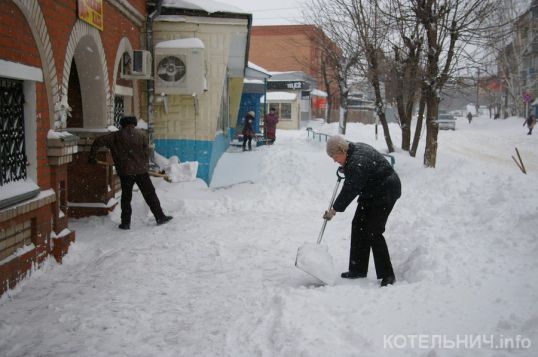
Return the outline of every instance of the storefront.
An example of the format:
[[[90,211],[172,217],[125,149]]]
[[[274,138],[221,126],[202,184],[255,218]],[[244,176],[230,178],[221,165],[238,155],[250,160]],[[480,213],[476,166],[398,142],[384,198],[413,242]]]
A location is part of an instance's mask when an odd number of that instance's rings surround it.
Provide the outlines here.
[[[316,81],[302,72],[271,72],[272,77],[267,83],[267,89],[268,93],[275,92],[283,92],[293,94],[295,94],[295,99],[292,101],[288,101],[284,106],[284,110],[287,110],[288,105],[295,101],[299,104],[297,118],[291,119],[294,124],[290,125],[294,127],[297,120],[297,128],[299,128],[301,121],[307,121],[312,119],[311,90],[315,89]],[[278,128],[284,128],[284,126],[289,129],[288,125],[279,123]],[[285,112],[290,115],[291,115],[291,112]]]
[[[69,218],[97,214],[106,214],[113,206],[117,188],[113,167],[104,165],[94,167],[87,164],[87,151],[94,137],[108,132],[123,113],[139,115],[139,76],[125,71],[126,60],[133,57],[134,51],[141,48],[141,30],[146,16],[145,1],[139,0],[109,2],[101,0],[56,1],[48,0],[28,1],[8,0],[0,2],[0,32],[4,39],[0,45],[0,83],[1,89],[0,111],[1,163],[0,198],[0,295],[10,288],[52,254],[59,262],[75,238],[75,232],[69,228]],[[101,152],[101,160],[108,160],[106,152]]]

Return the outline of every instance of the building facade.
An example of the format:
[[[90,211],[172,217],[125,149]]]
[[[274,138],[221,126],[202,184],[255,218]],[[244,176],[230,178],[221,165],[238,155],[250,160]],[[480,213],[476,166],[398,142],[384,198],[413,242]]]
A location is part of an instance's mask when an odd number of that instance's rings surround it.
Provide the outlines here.
[[[122,67],[126,58],[133,58],[133,51],[142,48],[141,32],[146,16],[146,2],[142,0],[77,0],[2,0],[0,4],[0,122],[0,160],[1,167],[0,194],[0,295],[13,286],[52,254],[59,262],[75,237],[75,232],[69,228],[69,218],[97,214],[106,214],[115,204],[114,198],[118,188],[112,166],[106,165],[91,166],[87,164],[87,151],[94,137],[112,130],[122,114],[140,115],[139,80],[122,76]],[[109,153],[100,152],[100,160],[110,162]]]
[[[215,167],[220,157],[228,147],[233,136],[240,104],[245,72],[248,65],[248,44],[251,27],[251,15],[226,6],[204,8],[195,1],[183,1],[178,5],[174,4],[163,6],[153,23],[153,37],[155,68],[155,76],[154,135],[155,150],[164,157],[176,156],[182,161],[198,161],[198,176],[209,184]]]
[[[328,89],[323,74],[323,48],[329,46],[333,47],[337,50],[335,45],[315,25],[276,25],[272,26],[252,26],[251,45],[249,53],[249,60],[265,68],[271,72],[302,72],[316,81],[314,87],[331,95],[332,108],[339,108],[339,102],[338,85],[333,73],[330,69],[326,69],[329,80]],[[313,111],[321,109],[314,106]],[[334,114],[338,117],[338,113]]]

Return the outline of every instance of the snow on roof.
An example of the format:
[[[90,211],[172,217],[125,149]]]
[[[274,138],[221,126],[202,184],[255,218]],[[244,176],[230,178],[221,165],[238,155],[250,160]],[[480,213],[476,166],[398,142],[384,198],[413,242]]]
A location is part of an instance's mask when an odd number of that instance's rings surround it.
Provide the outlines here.
[[[167,41],[159,42],[156,46],[156,48],[201,48],[203,49],[205,47],[203,42],[198,38],[186,38],[184,39],[171,40]]]
[[[316,89],[313,89],[311,92],[312,97],[313,96],[326,97],[328,96],[326,92]]]
[[[245,78],[243,81],[243,83],[261,84],[262,84],[263,86],[264,82],[263,80],[255,79],[249,79]]]
[[[264,73],[268,75],[271,73],[264,68],[255,64],[252,62],[248,61],[248,67],[254,70]]]
[[[213,0],[163,0],[162,6],[172,8],[184,9],[195,10],[202,10],[211,13],[223,12],[228,13],[241,13],[248,14],[250,13],[237,7],[227,4]]]
[[[296,93],[282,92],[267,92],[267,100],[270,101],[292,101],[296,99],[297,98],[297,94]],[[260,100],[260,102],[264,103],[264,97],[262,96]]]

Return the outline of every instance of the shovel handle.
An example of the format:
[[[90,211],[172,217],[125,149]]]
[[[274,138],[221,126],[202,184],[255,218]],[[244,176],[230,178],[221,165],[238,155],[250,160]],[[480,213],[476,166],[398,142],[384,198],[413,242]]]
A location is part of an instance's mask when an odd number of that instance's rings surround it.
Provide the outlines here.
[[[332,207],[335,200],[336,196],[341,180],[345,178],[345,176],[341,175],[340,174],[340,168],[338,168],[336,172],[337,180],[329,205],[328,209],[329,211]],[[316,244],[320,244],[322,240],[325,228],[328,221],[327,219],[324,219],[320,233]]]

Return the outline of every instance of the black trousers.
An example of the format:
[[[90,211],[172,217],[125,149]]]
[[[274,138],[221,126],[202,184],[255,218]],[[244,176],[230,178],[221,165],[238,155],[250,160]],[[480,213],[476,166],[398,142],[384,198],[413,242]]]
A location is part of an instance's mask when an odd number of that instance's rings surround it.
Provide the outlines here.
[[[120,175],[121,186],[122,190],[121,203],[121,222],[124,224],[130,224],[132,212],[131,204],[133,185],[136,183],[151,211],[157,220],[161,219],[165,216],[160,204],[160,202],[156,194],[155,189],[147,172],[143,174],[135,175]]]
[[[380,279],[394,274],[387,245],[383,235],[388,217],[396,201],[379,205],[371,206],[370,205],[364,206],[359,199],[359,203],[352,222],[351,243],[349,265],[349,271],[366,274],[368,270],[370,248],[372,249],[377,278]]]
[[[251,150],[252,146],[251,141],[252,143],[252,136],[243,135],[243,142],[242,146],[243,150],[246,150],[246,145],[248,140],[248,150]]]

